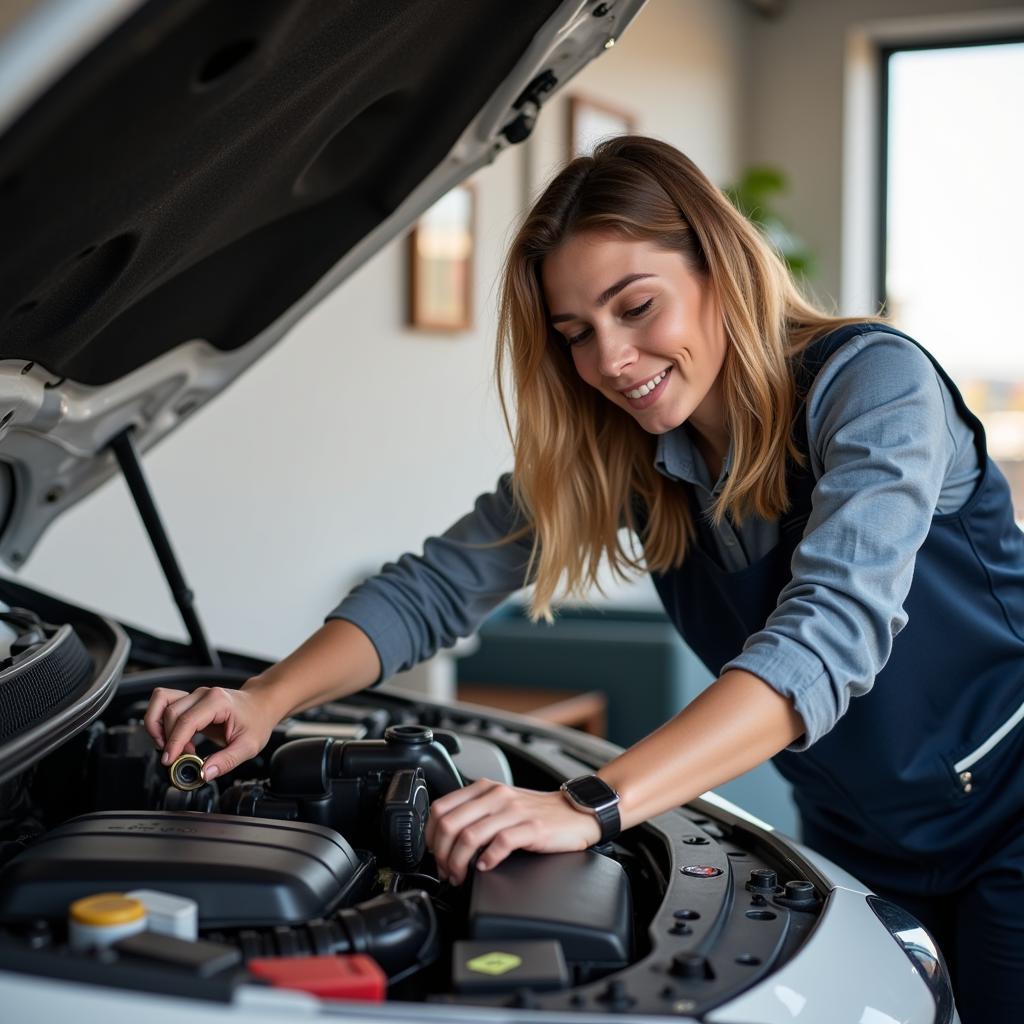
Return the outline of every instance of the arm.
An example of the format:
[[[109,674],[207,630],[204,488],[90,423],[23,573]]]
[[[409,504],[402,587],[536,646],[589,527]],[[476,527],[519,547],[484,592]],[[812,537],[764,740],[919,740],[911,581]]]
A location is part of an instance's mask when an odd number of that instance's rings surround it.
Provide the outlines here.
[[[380,660],[379,681],[420,662],[472,632],[492,609],[526,582],[526,571],[534,536],[530,531],[511,542],[498,543],[526,525],[513,501],[510,473],[502,476],[495,491],[479,496],[472,511],[439,536],[426,539],[422,556],[406,554],[358,587],[331,612],[327,619],[344,619],[359,627],[373,642]]]
[[[804,731],[804,723],[791,702],[754,675],[741,670],[729,670],[671,719],[596,773],[620,794],[620,815],[624,829],[687,802],[753,768],[793,743]]]
[[[741,653],[722,669],[742,669],[760,677],[793,702],[807,728],[794,750],[806,749],[831,729],[848,708],[850,700],[867,693],[890,656],[894,639],[908,622],[904,604],[911,585],[917,553],[946,494],[945,480],[963,476],[963,456],[977,464],[969,429],[958,418],[932,363],[918,347],[895,335],[878,332],[862,336],[843,347],[821,370],[808,399],[809,454],[816,479],[810,517],[792,559],[792,576],[763,628],[748,638]]]
[[[183,751],[194,751],[192,737],[200,730],[226,747],[208,759],[203,773],[208,780],[233,769],[264,747],[275,724],[287,715],[356,692],[432,655],[441,646],[449,646],[460,636],[468,635],[491,609],[523,583],[532,540],[529,534],[507,544],[495,544],[522,524],[512,500],[510,478],[505,475],[494,493],[481,495],[472,511],[439,537],[427,538],[422,556],[406,555],[358,588],[331,613],[324,625],[292,654],[246,682],[240,690],[200,687],[191,693],[165,689],[154,690],[144,723],[168,764]]]
[[[668,722],[604,766],[597,773],[619,793],[621,825],[624,829],[686,802],[756,766],[788,745],[805,731],[803,723],[790,702],[757,677],[742,671],[730,671],[722,676]],[[476,869],[487,871],[500,863],[515,849],[543,852],[580,851],[598,841],[601,832],[593,815],[576,809],[558,792],[540,792],[482,779],[433,803],[425,835],[442,875],[459,885],[465,878],[474,853],[480,851]]]

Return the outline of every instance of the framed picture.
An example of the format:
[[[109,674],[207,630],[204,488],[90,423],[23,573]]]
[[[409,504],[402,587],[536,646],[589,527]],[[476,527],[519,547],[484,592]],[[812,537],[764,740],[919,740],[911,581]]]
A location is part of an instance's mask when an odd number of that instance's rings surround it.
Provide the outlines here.
[[[569,159],[590,154],[598,141],[607,137],[633,133],[636,129],[636,116],[621,108],[578,94],[569,96],[569,130],[568,147]]]
[[[475,191],[472,185],[462,184],[452,189],[422,215],[409,235],[409,324],[414,327],[436,331],[462,331],[472,327],[472,290],[475,225]]]

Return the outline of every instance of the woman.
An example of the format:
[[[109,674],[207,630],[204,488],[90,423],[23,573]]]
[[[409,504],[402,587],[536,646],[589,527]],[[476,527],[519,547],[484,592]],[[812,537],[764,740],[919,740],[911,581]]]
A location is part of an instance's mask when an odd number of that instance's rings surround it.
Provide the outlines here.
[[[619,798],[600,818],[557,792],[535,792],[484,780],[434,802],[427,836],[441,872],[460,884],[470,867],[489,871],[516,848],[546,852],[584,849],[619,827],[628,828],[772,758],[794,787],[807,842],[916,914],[931,928],[951,961],[964,1020],[1024,1019],[1024,913],[1024,774],[1019,771],[1024,732],[1024,537],[1014,524],[1007,485],[985,453],[984,432],[945,373],[918,344],[883,322],[827,317],[801,298],[776,254],[691,162],[667,143],[623,136],[568,164],[530,210],[511,248],[503,277],[498,375],[509,369],[515,390],[514,473],[450,530],[356,589],[301,648],[239,690],[155,691],[145,722],[169,764],[201,729],[227,744],[207,761],[206,777],[230,770],[260,749],[283,716],[370,685],[466,635],[506,595],[531,579],[533,616],[548,618],[558,586],[579,594],[595,583],[602,556],[618,574],[648,570],[672,621],[718,679],[690,706],[603,768],[589,785]],[[643,550],[621,543],[623,525]]]

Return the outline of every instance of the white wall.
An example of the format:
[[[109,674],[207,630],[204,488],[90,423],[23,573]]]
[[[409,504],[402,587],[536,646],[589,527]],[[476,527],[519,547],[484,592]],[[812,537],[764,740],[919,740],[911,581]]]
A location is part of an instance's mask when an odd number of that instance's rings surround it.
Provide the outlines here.
[[[952,15],[967,15],[959,25],[988,21],[986,14],[1020,14],[1023,5],[971,0],[786,0],[780,17],[751,19],[749,41],[749,78],[743,125],[745,163],[770,163],[783,169],[789,179],[790,193],[776,203],[781,214],[817,256],[819,271],[812,288],[821,302],[838,307],[841,299],[843,182],[842,171],[844,139],[843,112],[844,63],[850,34],[866,23],[898,23],[917,18],[922,27]],[[860,288],[847,313],[873,312],[864,308],[864,290]],[[847,252],[846,259],[866,259],[869,254]],[[874,217],[874,209],[861,214]]]
[[[495,283],[505,242],[526,191],[563,157],[566,107],[560,95],[544,113],[528,152],[509,152],[475,178],[478,193],[477,306],[475,330],[448,338],[416,333],[404,328],[405,242],[397,239],[347,282],[220,398],[145,457],[145,469],[213,642],[278,658],[312,632],[353,581],[452,521],[511,463],[491,381]],[[738,171],[744,38],[751,15],[737,2],[652,2],[615,48],[570,85],[637,111],[640,130],[660,135],[684,149],[722,183]],[[91,496],[50,530],[19,576],[25,581],[165,635],[184,633],[125,487],[114,481]]]

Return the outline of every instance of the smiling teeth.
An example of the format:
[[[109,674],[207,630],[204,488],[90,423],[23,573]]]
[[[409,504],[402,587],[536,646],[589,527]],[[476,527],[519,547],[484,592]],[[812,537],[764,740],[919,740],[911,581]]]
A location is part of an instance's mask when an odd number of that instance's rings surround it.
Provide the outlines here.
[[[667,371],[663,371],[648,382],[642,385],[637,389],[625,393],[627,398],[633,399],[637,399],[647,395],[663,380],[666,375]]]

